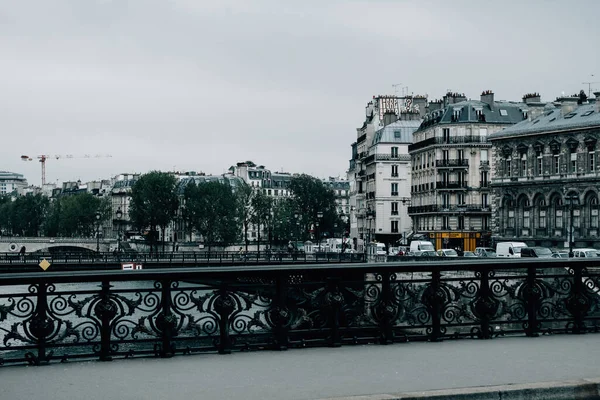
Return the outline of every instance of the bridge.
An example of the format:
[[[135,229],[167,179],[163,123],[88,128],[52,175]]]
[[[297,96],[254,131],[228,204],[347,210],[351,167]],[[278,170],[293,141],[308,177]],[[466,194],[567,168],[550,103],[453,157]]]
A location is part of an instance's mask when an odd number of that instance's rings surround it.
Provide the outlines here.
[[[96,251],[98,245],[101,252],[109,252],[112,248],[116,247],[117,239],[102,239],[98,240],[94,239],[70,238],[27,237],[11,236],[13,237],[0,237],[0,253],[19,253],[20,249],[25,246],[27,252],[49,252],[53,250],[73,251],[77,249],[91,251]]]
[[[195,377],[189,387],[200,390],[202,381],[216,394],[244,393],[243,381],[262,382],[257,374],[261,372],[267,396],[254,398],[315,398],[470,386],[547,380],[594,378],[598,356],[595,333],[600,330],[600,308],[598,262],[590,259],[517,260],[467,261],[353,264],[208,266],[204,268],[171,267],[134,271],[64,271],[0,274],[0,364],[54,364],[60,361],[135,359],[118,361],[116,369],[140,368],[132,375],[148,373],[166,385],[192,373]],[[305,392],[285,397],[278,375],[292,373],[294,361],[308,369],[294,377]],[[85,364],[88,373],[73,373],[88,383],[94,371],[107,371],[103,363]],[[231,361],[206,362],[221,354],[231,354]],[[182,360],[157,364],[142,360],[146,358]],[[319,370],[322,377],[336,374],[345,378],[314,380]],[[237,363],[249,366],[246,374],[231,366]],[[395,386],[412,376],[413,385]],[[253,361],[272,360],[254,369]],[[149,387],[138,389],[152,397],[160,392],[148,392]],[[334,392],[323,389],[326,383],[333,383]],[[191,370],[183,373],[177,365],[188,365]],[[228,365],[234,372],[213,367]],[[174,384],[176,390],[193,391]],[[268,388],[279,388],[277,397]],[[449,368],[440,371],[436,362]],[[216,374],[223,378],[209,381]],[[362,377],[375,381],[363,383]],[[540,369],[550,373],[538,375]],[[488,377],[504,377],[504,381]]]

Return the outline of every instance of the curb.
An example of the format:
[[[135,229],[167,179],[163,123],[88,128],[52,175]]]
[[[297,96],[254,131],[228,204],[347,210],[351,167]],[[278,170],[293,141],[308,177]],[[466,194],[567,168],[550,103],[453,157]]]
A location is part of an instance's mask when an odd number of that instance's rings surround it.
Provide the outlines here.
[[[389,394],[382,394],[329,398],[320,400],[600,400],[600,378],[578,380],[506,385],[438,390]]]

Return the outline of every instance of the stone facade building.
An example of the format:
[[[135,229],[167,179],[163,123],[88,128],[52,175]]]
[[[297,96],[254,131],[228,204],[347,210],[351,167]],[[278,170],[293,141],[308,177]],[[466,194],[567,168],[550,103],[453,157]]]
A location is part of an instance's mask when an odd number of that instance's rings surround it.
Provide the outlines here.
[[[484,91],[479,100],[467,100],[464,94],[447,93],[441,101],[429,103],[429,111],[420,127],[413,135],[413,143],[408,148],[412,163],[411,192],[411,206],[408,211],[412,219],[415,233],[428,238],[438,248],[458,248],[464,250],[473,250],[477,246],[489,245],[491,234],[491,191],[492,169],[489,162],[492,144],[488,140],[488,135],[492,134],[527,118],[527,107],[523,103],[495,101],[493,91]]]
[[[494,237],[499,241],[516,239],[532,245],[551,247],[600,247],[599,230],[600,170],[599,166],[600,110],[599,93],[595,93],[596,98],[588,101],[583,91],[579,96],[558,98],[554,104],[547,104],[542,115],[527,120],[490,136],[489,140],[493,145],[493,161],[496,174],[492,181],[494,196]]]
[[[419,126],[427,110],[427,98],[423,96],[376,96],[366,105],[366,116],[362,126],[357,129],[357,140],[352,145],[352,158],[347,172],[350,190],[350,236],[354,241],[355,251],[364,252],[364,242],[376,241],[387,244],[396,244],[413,229],[406,209],[410,201],[410,158],[407,150],[412,140],[412,134]]]

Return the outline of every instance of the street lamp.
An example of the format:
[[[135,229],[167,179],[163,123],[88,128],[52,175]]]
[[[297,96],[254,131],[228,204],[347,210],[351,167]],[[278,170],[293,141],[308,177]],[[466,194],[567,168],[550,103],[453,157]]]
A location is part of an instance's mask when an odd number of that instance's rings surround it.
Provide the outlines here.
[[[573,257],[574,237],[574,207],[580,205],[578,194],[571,192],[566,197],[569,206],[570,216],[570,224],[568,236],[569,246],[569,257]]]
[[[120,207],[119,206],[116,212],[116,218],[118,222],[118,241],[117,252],[120,256],[121,250],[121,228],[122,216],[123,214]]]
[[[318,213],[317,211],[317,220],[315,225],[316,225],[318,246],[319,252],[321,249],[320,247],[321,241],[320,222],[323,217],[323,212],[319,211]]]
[[[97,253],[101,252],[100,251],[99,236],[99,231],[101,215],[100,212],[96,212],[95,219],[96,217],[96,228],[97,248]]]
[[[366,239],[366,245],[364,246],[365,260],[366,262],[367,260],[367,250],[368,246],[371,241],[371,226],[372,220],[375,214],[376,213],[370,209],[372,208],[368,207],[366,213],[366,218],[367,218],[369,222],[367,234]]]
[[[272,246],[272,238],[271,223],[271,219],[272,217],[270,213],[266,213],[268,214],[265,214],[265,220],[267,225],[268,231],[268,254],[270,254]]]

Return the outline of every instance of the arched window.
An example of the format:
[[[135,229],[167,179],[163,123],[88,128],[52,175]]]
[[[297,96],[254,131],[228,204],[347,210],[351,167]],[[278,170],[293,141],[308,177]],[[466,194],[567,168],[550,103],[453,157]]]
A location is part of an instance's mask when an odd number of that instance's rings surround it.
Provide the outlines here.
[[[561,197],[555,196],[551,204],[552,208],[551,213],[552,211],[551,219],[552,217],[552,226],[554,230],[553,236],[563,236],[563,203]]]

